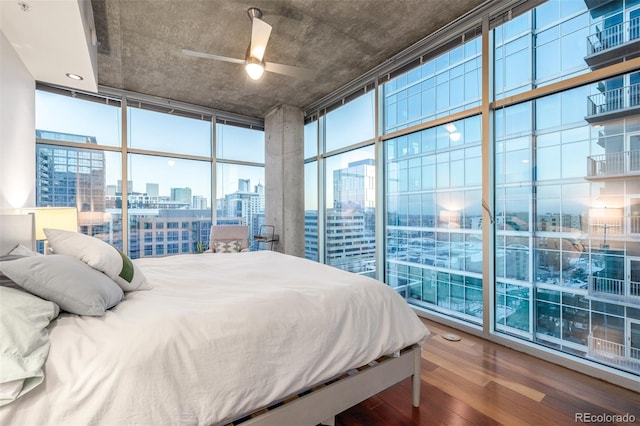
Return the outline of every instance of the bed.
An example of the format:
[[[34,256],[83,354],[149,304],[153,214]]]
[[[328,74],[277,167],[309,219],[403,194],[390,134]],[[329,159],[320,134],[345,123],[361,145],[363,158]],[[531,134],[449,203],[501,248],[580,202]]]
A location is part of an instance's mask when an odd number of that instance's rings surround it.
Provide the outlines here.
[[[331,422],[335,415],[410,376],[413,381],[412,405],[419,406],[421,348],[430,333],[395,290],[379,282],[307,260],[270,251],[231,254],[198,254],[134,260],[135,266],[143,271],[151,289],[126,292],[123,300],[100,316],[77,315],[61,312],[47,327],[50,342],[43,383],[0,409],[0,424],[95,424],[312,425]],[[30,235],[16,238],[14,225],[10,236],[0,235],[0,255],[20,243],[31,244]],[[8,217],[3,215],[0,233],[7,229]],[[31,225],[21,225],[28,233]]]

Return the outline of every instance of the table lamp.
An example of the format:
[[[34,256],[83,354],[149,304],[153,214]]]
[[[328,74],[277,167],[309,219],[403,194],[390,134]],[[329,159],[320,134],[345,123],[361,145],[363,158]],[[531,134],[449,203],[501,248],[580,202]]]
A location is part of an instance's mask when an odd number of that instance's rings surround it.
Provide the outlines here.
[[[77,209],[74,207],[44,207],[26,210],[27,212],[34,215],[34,239],[37,241],[44,240],[44,254],[49,254],[49,249],[46,236],[44,232],[46,228],[58,229],[76,232],[78,231],[78,220]]]

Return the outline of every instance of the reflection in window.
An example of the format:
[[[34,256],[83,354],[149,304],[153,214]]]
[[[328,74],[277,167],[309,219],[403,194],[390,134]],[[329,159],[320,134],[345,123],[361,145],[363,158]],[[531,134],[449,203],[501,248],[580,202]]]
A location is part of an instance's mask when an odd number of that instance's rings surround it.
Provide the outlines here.
[[[523,137],[520,130],[527,127],[524,115],[510,112],[510,107],[496,114],[496,127],[499,137],[496,141],[496,187],[496,274],[500,282],[496,289],[496,299],[508,305],[509,287],[518,295],[511,309],[497,305],[496,326],[498,330],[518,335],[571,354],[586,356],[631,370],[640,368],[628,360],[636,352],[623,340],[637,314],[632,307],[640,302],[640,286],[635,280],[640,247],[633,238],[637,213],[635,205],[640,193],[640,180],[633,167],[638,121],[638,113],[631,110],[625,115],[612,116],[607,113],[587,115],[587,109],[575,112],[575,104],[586,105],[594,93],[606,93],[606,84],[598,83],[537,99],[533,102],[529,122],[533,136]],[[522,152],[521,171],[508,167],[518,159],[510,154]],[[535,312],[534,322],[529,321],[528,312]],[[596,312],[606,305],[607,313]]]
[[[326,263],[341,269],[373,277],[376,271],[375,258],[375,175],[374,150],[372,145],[328,158],[326,162],[326,239],[325,243]]]
[[[406,73],[401,74],[388,82],[384,85],[384,132],[388,133],[418,124],[455,112],[479,105],[481,93],[481,39],[478,37],[452,50],[441,55]]]
[[[482,249],[481,238],[482,216],[481,198],[482,168],[480,145],[480,121],[477,116],[385,141],[387,220],[386,242],[387,282],[413,303],[453,315],[477,323],[482,321]]]

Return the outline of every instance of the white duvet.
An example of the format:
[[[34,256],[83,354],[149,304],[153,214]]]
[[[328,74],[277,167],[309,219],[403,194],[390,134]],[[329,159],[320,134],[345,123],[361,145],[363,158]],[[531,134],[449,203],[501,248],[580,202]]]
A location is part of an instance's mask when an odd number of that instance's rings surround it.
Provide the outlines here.
[[[429,332],[405,302],[394,290],[380,282],[306,260],[269,251],[234,254],[201,254],[137,260],[153,289],[128,293],[124,301],[101,317],[86,317],[64,314],[50,325],[51,348],[45,368],[45,382],[14,403],[0,408],[0,425],[134,425],[219,424],[259,408],[299,390],[417,342],[423,343]]]

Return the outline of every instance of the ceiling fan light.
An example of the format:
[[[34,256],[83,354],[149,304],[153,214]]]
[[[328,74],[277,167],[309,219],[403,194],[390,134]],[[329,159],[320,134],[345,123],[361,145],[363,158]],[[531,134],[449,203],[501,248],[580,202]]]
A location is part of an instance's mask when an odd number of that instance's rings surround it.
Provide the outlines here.
[[[256,80],[260,79],[264,72],[264,66],[261,62],[254,60],[247,60],[245,67],[246,71],[248,75],[251,79]]]

